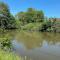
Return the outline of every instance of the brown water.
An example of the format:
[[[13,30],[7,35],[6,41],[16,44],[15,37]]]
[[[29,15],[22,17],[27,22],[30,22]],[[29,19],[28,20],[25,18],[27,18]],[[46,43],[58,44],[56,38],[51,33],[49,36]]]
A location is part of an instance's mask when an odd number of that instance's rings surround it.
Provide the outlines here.
[[[25,59],[30,60],[30,59],[33,60],[60,60],[60,34],[58,33],[51,33],[43,32],[45,33],[37,32],[28,32],[24,31],[26,32],[22,31],[20,32],[9,32],[6,34],[11,34],[9,35],[13,37],[13,41],[12,42],[13,48],[16,53],[17,54],[23,57],[26,56],[28,57]]]

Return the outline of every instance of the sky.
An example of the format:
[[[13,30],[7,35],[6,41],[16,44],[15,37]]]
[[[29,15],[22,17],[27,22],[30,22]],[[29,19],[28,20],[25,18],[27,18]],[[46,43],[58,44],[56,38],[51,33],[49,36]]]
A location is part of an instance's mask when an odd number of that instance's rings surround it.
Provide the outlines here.
[[[10,12],[14,15],[21,11],[26,11],[28,9],[26,8],[31,8],[31,7],[38,10],[43,10],[43,11],[45,15],[45,16],[50,17],[56,17],[60,18],[60,0],[0,0],[1,1],[7,3],[10,9]]]

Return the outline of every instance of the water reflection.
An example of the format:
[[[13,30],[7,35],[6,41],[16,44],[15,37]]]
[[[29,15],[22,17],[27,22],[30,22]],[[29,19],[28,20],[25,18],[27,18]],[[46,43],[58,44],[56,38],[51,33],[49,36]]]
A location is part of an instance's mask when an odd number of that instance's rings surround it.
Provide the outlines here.
[[[10,35],[11,37],[12,35],[13,40],[12,38],[12,45],[15,52],[21,56],[24,56],[22,57],[27,56],[28,58],[27,59],[28,60],[29,57],[30,59],[31,57],[31,60],[60,60],[60,34],[58,33],[49,33],[45,32],[43,33],[39,32],[41,33],[37,32],[28,32],[24,31],[26,32],[22,31],[20,32],[10,32],[6,33]]]
[[[19,32],[21,33],[17,33],[15,37],[15,40],[13,40],[14,45],[13,43],[13,45],[16,53],[20,54],[22,56],[26,56],[32,59],[33,60],[60,60],[60,34],[56,33],[57,34],[51,33],[44,33],[30,32]],[[27,60],[28,60],[28,59],[27,58]]]
[[[15,37],[15,39],[19,42],[23,43],[27,48],[28,49],[32,49],[38,47],[43,47],[41,46],[45,43],[42,42],[47,41],[47,44],[50,45],[56,45],[58,42],[60,45],[60,34],[56,33],[57,34],[51,33],[44,33],[32,32],[34,33],[30,32],[19,32],[21,33],[17,33]]]

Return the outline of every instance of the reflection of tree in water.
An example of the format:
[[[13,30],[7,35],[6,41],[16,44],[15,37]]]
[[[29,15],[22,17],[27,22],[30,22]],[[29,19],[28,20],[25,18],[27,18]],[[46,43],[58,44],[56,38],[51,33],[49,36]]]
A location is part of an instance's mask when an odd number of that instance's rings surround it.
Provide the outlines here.
[[[60,40],[60,34],[56,33],[57,34],[53,33],[49,33],[45,32],[43,33],[31,32],[33,33],[29,32],[20,32],[19,34],[18,32],[15,38],[19,41],[25,44],[25,46],[29,49],[31,49],[37,47],[42,47],[44,41],[46,41],[48,45],[54,45],[59,42],[60,42],[59,38]]]
[[[56,33],[57,34],[53,33],[49,33],[45,32],[41,33],[37,32],[22,32],[22,31],[17,33],[16,31],[9,31],[7,32],[6,32],[2,34],[0,34],[0,42],[2,37],[3,38],[4,38],[8,40],[9,41],[15,39],[19,41],[17,42],[22,42],[28,49],[32,49],[36,47],[42,47],[44,43],[42,42],[46,41],[48,45],[54,45],[59,42],[60,42],[59,38],[60,40],[60,34]]]
[[[60,42],[60,34],[58,33],[44,33],[43,35],[46,37],[44,38],[48,43],[49,44],[55,45],[56,43]]]

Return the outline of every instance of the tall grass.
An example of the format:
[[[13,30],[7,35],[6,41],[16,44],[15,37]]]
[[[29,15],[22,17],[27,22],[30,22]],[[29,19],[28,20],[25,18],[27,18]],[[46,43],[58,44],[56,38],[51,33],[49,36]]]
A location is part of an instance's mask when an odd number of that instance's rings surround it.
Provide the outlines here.
[[[17,56],[12,53],[1,50],[0,51],[0,60],[23,60],[21,58]]]

